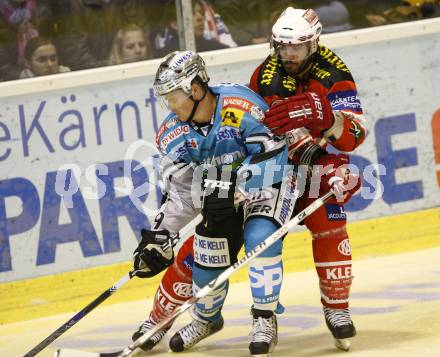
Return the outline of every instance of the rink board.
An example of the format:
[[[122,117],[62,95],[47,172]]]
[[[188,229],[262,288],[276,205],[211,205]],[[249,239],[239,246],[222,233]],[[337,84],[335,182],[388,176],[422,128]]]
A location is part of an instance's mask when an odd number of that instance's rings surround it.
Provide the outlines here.
[[[127,273],[131,266],[130,261],[126,263],[88,269],[10,283],[0,284],[0,324],[32,319],[61,313],[78,311]],[[440,246],[440,208],[413,213],[352,223],[348,225],[352,245],[353,257],[356,260],[424,249]],[[305,231],[289,235],[285,240],[283,252],[284,267],[286,272],[293,272],[314,269],[311,248],[311,240],[309,232]],[[130,301],[153,297],[160,280],[161,274],[151,279],[133,279],[106,301],[104,305]],[[247,271],[243,269],[232,276],[231,281],[236,282],[248,281]]]
[[[351,310],[359,335],[352,339],[350,357],[377,357],[400,356],[411,357],[415,356],[438,357],[440,349],[440,268],[438,262],[440,248],[432,249],[355,261],[354,266],[354,279],[351,298]],[[290,273],[285,275],[281,299],[287,311],[278,316],[279,328],[279,342],[273,356],[334,356],[342,354],[333,347],[332,341],[323,321],[315,272],[309,270],[304,272]],[[57,347],[87,351],[115,351],[130,343],[130,336],[151,307],[152,300],[143,300],[99,308],[42,352],[40,356],[52,356]],[[186,357],[207,356],[249,356],[247,335],[251,325],[249,310],[251,302],[250,290],[247,281],[231,285],[224,309],[225,329],[196,346],[192,352],[185,353]],[[51,317],[0,326],[0,355],[5,356],[19,356],[35,345],[50,332],[68,319],[71,314],[63,314]],[[169,356],[167,341],[175,330],[190,320],[187,314],[175,323],[169,334],[155,349],[154,356]]]
[[[157,174],[157,153],[153,145],[156,131],[166,114],[154,97],[152,85],[158,60],[90,70],[0,84],[0,281],[8,282],[127,261],[136,247],[140,229],[148,227],[154,216],[161,198]],[[436,180],[440,167],[440,121],[438,97],[440,78],[440,18],[322,36],[322,43],[336,50],[350,68],[359,88],[359,95],[366,115],[368,135],[365,141],[351,156],[351,162],[358,167],[363,178],[362,195],[356,195],[346,207],[350,220],[362,220],[432,208],[440,205],[440,181]],[[230,81],[246,84],[252,72],[268,53],[268,44],[205,53],[212,82]]]

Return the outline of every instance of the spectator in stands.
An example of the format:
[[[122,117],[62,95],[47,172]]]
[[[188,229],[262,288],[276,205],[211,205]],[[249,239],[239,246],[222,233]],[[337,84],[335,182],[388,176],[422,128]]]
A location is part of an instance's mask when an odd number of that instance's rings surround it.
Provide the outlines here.
[[[63,62],[73,70],[89,68],[105,65],[107,65],[113,38],[118,28],[121,28],[121,19],[116,2],[113,0],[60,0],[57,6],[59,35],[58,40],[58,47],[60,50],[60,56]]]
[[[52,41],[40,36],[32,38],[27,42],[24,55],[25,59],[24,63],[26,68],[20,73],[20,78],[29,78],[37,76],[41,76],[59,73],[70,72],[69,68],[59,64],[58,59],[57,51]]]
[[[209,2],[204,0],[201,0],[197,2],[193,2],[195,8],[193,12],[198,14],[198,18],[203,18],[204,26],[203,37],[208,40],[212,39],[224,44],[229,47],[236,47],[237,45],[232,36],[228,28],[220,15],[214,11],[213,6]]]
[[[330,33],[349,30],[353,28],[353,26],[350,21],[350,16],[349,11],[345,5],[340,1],[328,1],[320,6],[314,8],[323,26],[323,30],[322,33]]]
[[[245,2],[241,0],[211,0],[213,4],[221,15],[238,45],[248,45],[269,42],[268,36],[271,32],[272,25],[286,7],[291,6],[296,7],[296,3],[289,0],[268,0],[264,1],[256,0],[249,0]]]
[[[118,31],[113,41],[109,61],[109,65],[113,65],[144,60],[148,58],[151,52],[148,48],[143,31],[138,25],[133,24],[129,24]]]
[[[398,5],[388,8],[380,14],[367,14],[366,17],[369,25],[376,26],[415,20],[440,16],[440,2],[437,0],[406,0],[400,2]]]
[[[52,13],[48,0],[0,0],[0,80],[10,80],[18,78],[22,67],[24,63],[24,53],[27,42],[32,38],[40,34],[49,35],[51,31],[51,17]]]
[[[213,9],[207,1],[199,0],[192,0],[193,18],[193,24],[196,48],[198,52],[227,48],[236,46],[235,42],[230,34],[228,29],[220,17]],[[169,15],[173,17],[167,26],[166,26],[157,33],[154,40],[155,46],[155,53],[156,57],[162,57],[171,52],[179,49],[179,41],[178,37],[176,16],[175,13]]]

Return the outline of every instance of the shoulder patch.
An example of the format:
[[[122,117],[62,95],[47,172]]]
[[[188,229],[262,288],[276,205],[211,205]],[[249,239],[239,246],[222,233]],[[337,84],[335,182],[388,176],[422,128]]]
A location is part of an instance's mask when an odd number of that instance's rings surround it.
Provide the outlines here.
[[[189,127],[187,124],[180,126],[178,126],[172,130],[168,133],[161,139],[160,146],[163,151],[166,151],[167,148],[170,143],[179,137],[184,134],[188,134],[189,132]]]
[[[352,111],[356,113],[362,113],[362,109],[357,90],[347,90],[345,91],[340,91],[332,92],[327,95],[333,109],[334,110],[347,110]]]
[[[253,104],[249,101],[245,99],[237,97],[223,97],[222,102],[222,108],[232,108],[241,109],[245,111],[249,112],[251,107]]]
[[[241,122],[245,113],[244,111],[239,109],[227,107],[228,108],[223,108],[221,112],[222,121],[221,125],[224,126],[228,126],[240,128]]]
[[[175,117],[173,117],[173,118],[169,120],[165,120],[160,127],[157,132],[156,137],[156,144],[159,145],[161,136],[165,133],[165,131],[169,129],[175,125],[179,120]]]
[[[222,102],[222,109],[226,109],[231,108],[239,109],[249,113],[258,121],[262,121],[264,114],[263,110],[257,105],[246,99],[237,97],[223,97]]]

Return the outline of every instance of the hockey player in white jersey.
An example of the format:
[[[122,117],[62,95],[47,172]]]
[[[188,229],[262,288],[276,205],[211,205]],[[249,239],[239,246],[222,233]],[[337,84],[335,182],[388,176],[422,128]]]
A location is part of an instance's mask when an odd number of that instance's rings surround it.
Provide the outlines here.
[[[167,240],[197,214],[202,206],[203,222],[197,226],[194,239],[193,289],[201,288],[234,263],[244,238],[245,250],[250,250],[275,231],[291,217],[295,199],[292,193],[292,174],[287,180],[283,180],[283,171],[287,163],[287,148],[284,141],[275,141],[270,131],[261,122],[264,112],[268,107],[262,98],[246,87],[239,85],[229,85],[208,86],[208,78],[202,58],[193,51],[173,52],[165,57],[157,72],[154,86],[156,93],[171,112],[165,120],[157,135],[157,143],[165,161],[162,177],[167,183],[167,197],[160,210],[153,231],[142,231],[143,238],[135,254],[135,268],[140,269],[138,275],[151,276],[151,265],[169,265],[172,261],[171,250],[165,252],[160,244]],[[252,312],[253,318],[250,348],[251,355],[267,354],[272,351],[277,341],[277,326],[275,312],[282,283],[281,240],[250,263],[249,270],[253,300]],[[192,313],[193,321],[175,334],[170,341],[170,348],[176,352],[185,350],[223,327],[221,311],[228,287],[227,283],[197,303]],[[244,225],[241,211],[233,204],[238,179],[246,190],[265,190],[265,200],[247,201],[244,207]],[[202,181],[204,185],[202,201],[199,194]]]

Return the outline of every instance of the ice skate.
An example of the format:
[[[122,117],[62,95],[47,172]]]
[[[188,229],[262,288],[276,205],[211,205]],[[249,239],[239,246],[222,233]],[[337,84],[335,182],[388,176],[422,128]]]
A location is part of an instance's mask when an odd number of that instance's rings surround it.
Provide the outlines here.
[[[142,350],[147,351],[151,350],[155,345],[159,343],[164,336],[168,331],[170,327],[166,327],[168,328],[161,329],[143,344],[140,347]],[[134,341],[138,339],[143,335],[155,327],[157,323],[150,317],[150,318],[146,320],[142,323],[138,329],[132,336],[132,340]]]
[[[181,352],[190,348],[196,344],[203,339],[219,331],[223,328],[224,321],[221,316],[216,320],[211,322],[202,319],[194,315],[194,320],[190,323],[179,330],[175,334],[171,339],[169,343],[170,349],[174,352]]]
[[[273,351],[277,343],[277,320],[275,314],[271,311],[264,310],[260,310],[252,308],[253,322],[252,330],[250,334],[250,340],[249,349],[252,356],[260,357],[267,356]]]
[[[350,341],[347,339],[356,336],[356,330],[350,316],[349,309],[335,309],[323,307],[326,324],[333,336],[335,346],[339,349],[346,351],[350,350]]]

